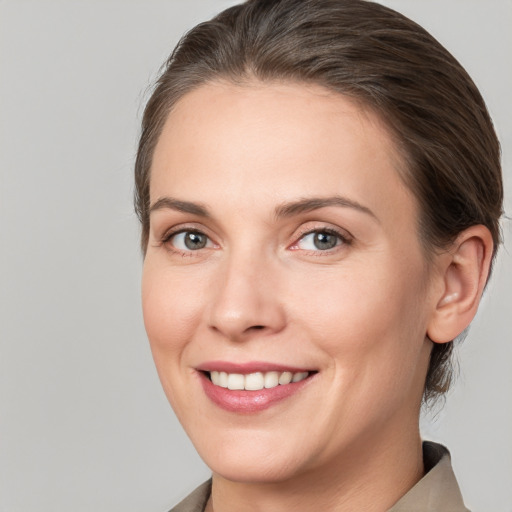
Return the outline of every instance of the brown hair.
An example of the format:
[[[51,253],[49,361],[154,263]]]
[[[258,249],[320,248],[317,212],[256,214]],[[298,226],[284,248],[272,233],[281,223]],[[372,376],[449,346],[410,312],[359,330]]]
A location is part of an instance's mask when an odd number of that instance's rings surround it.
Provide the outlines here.
[[[221,79],[242,84],[250,80],[313,83],[356,99],[379,114],[391,129],[406,164],[402,177],[417,198],[420,208],[420,235],[428,256],[436,249],[446,248],[462,230],[478,223],[487,226],[493,236],[495,252],[500,242],[499,220],[502,213],[503,192],[500,162],[500,147],[484,102],[471,78],[451,54],[425,30],[404,16],[382,5],[362,0],[251,0],[227,9],[209,21],[198,25],[183,37],[167,61],[145,110],[135,167],[135,208],[142,225],[141,245],[144,253],[148,242],[149,222],[149,185],[152,155],[163,126],[171,109],[183,95],[205,83]],[[425,399],[433,398],[447,391],[451,381],[451,354],[453,343],[434,344],[425,386]]]

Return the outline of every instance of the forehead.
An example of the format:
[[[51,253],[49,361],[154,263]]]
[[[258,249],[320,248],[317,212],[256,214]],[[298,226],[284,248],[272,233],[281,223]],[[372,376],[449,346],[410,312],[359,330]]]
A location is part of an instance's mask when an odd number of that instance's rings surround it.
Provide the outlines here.
[[[196,200],[200,194],[208,201],[232,202],[238,200],[247,204],[292,200],[307,195],[323,195],[344,194],[363,204],[371,203],[376,210],[389,208],[392,213],[403,207],[414,210],[415,202],[400,178],[398,170],[402,162],[389,131],[378,115],[346,97],[318,86],[253,82],[241,86],[228,83],[209,83],[187,94],[177,103],[167,119],[154,153],[150,191],[152,203],[165,193],[188,200]]]

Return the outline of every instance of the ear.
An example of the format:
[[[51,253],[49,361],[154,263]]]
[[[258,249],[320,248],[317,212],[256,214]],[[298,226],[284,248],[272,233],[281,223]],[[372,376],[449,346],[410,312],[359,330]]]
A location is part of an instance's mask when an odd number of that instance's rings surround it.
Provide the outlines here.
[[[460,233],[448,252],[440,256],[441,272],[440,277],[442,281],[437,299],[437,304],[428,324],[427,335],[432,341],[438,343],[444,343],[452,341],[468,327],[476,313],[489,273],[493,250],[493,240],[490,231],[483,224],[471,227]]]

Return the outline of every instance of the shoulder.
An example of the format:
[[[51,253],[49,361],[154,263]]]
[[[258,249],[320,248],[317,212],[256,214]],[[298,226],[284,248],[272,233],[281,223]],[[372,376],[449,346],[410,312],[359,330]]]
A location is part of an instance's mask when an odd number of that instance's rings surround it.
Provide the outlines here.
[[[425,469],[425,475],[415,486],[392,507],[388,512],[435,512],[439,511],[460,512],[469,512],[465,505],[451,465],[451,460],[449,452],[445,447],[439,444],[430,442],[423,442],[423,453]]]
[[[211,492],[211,479],[202,484],[197,488],[182,501],[170,510],[169,512],[203,512]]]

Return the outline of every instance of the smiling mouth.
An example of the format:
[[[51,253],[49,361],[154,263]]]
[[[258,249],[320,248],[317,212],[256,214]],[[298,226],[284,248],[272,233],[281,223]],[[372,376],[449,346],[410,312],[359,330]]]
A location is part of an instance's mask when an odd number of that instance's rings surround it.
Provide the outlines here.
[[[266,389],[270,389],[285,385],[302,381],[306,379],[315,372],[306,371],[302,372],[293,372],[285,371],[281,372],[275,371],[248,373],[250,374],[231,373],[220,371],[205,371],[204,373],[209,380],[216,386],[230,390],[260,391]]]
[[[244,414],[251,414],[258,413],[295,395],[300,394],[303,389],[307,388],[309,383],[314,380],[319,370],[308,370],[304,368],[296,368],[263,362],[251,362],[239,364],[223,361],[206,362],[196,369],[201,377],[200,381],[205,394],[214,404],[231,413]]]

